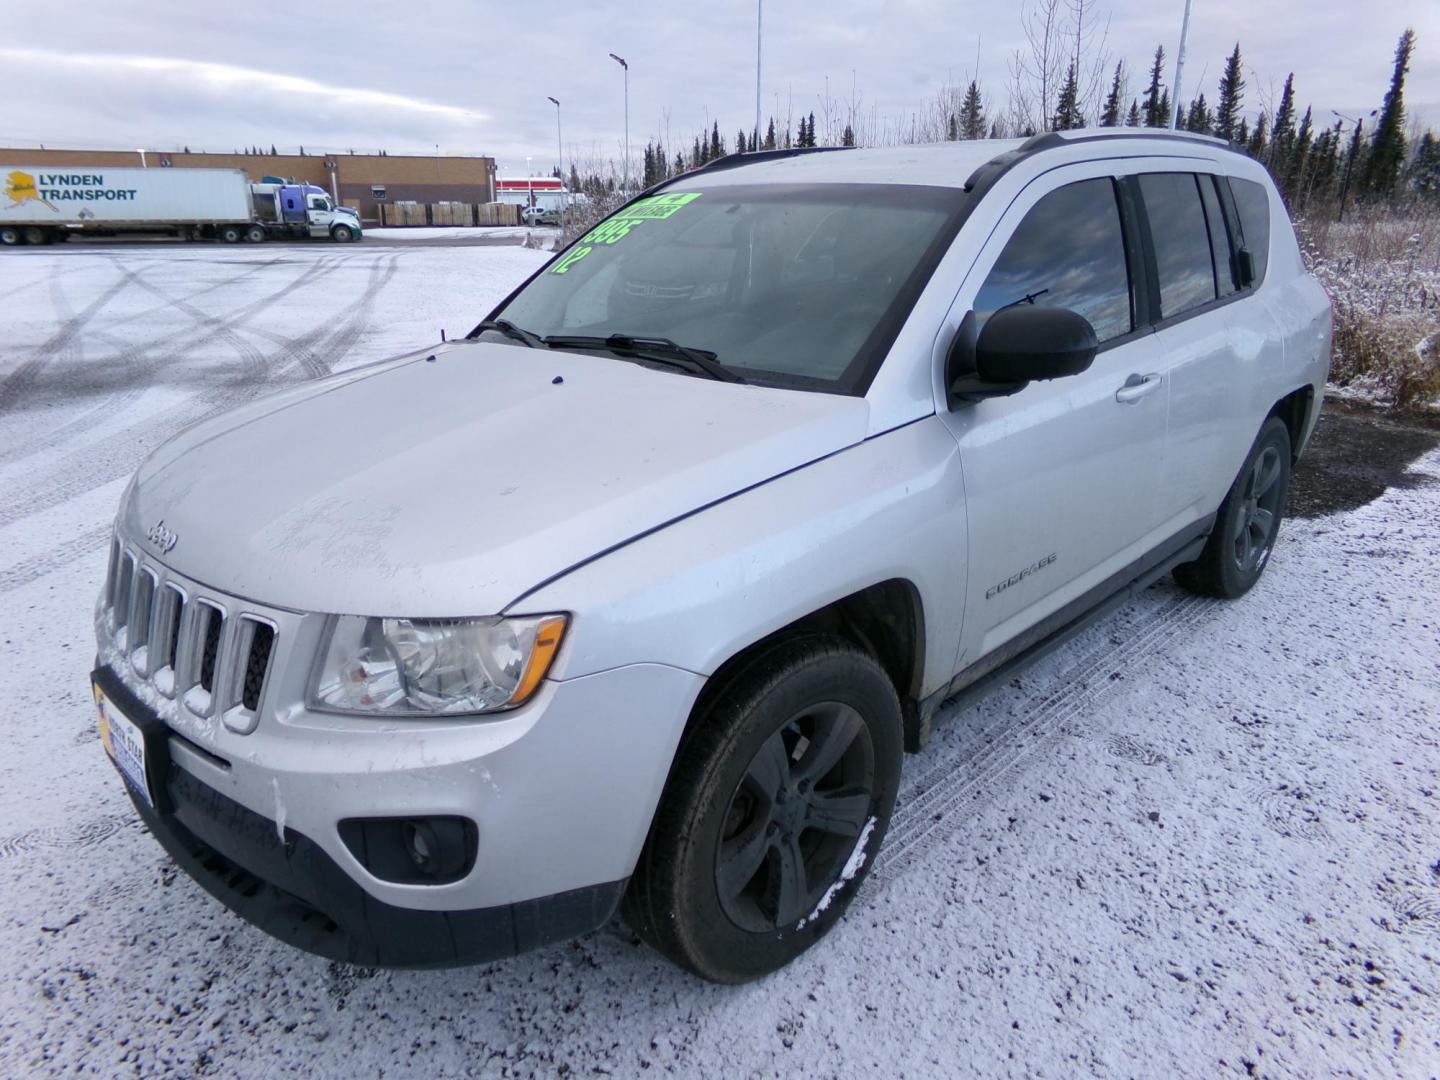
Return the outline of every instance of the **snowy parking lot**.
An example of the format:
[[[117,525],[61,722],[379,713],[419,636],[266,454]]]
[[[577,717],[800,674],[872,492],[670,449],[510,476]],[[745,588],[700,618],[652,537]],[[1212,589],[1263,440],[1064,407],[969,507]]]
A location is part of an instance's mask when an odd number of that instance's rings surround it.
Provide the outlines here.
[[[363,1076],[561,1075],[806,1076],[1431,1076],[1440,1071],[1440,459],[1434,431],[1347,413],[1329,414],[1296,477],[1295,509],[1261,585],[1238,603],[1203,601],[1162,582],[972,708],[942,712],[931,746],[909,761],[897,813],[874,873],[837,931],[788,969],[754,986],[701,985],[640,945],[622,925],[498,964],[441,972],[388,972],[335,965],[279,944],[229,913],[171,865],[140,825],[97,739],[87,677],[93,657],[92,617],[112,515],[129,474],[152,448],[190,422],[282,385],[462,334],[546,255],[519,247],[432,245],[104,246],[6,251],[0,262],[0,553],[0,711],[10,731],[0,763],[0,1075]]]

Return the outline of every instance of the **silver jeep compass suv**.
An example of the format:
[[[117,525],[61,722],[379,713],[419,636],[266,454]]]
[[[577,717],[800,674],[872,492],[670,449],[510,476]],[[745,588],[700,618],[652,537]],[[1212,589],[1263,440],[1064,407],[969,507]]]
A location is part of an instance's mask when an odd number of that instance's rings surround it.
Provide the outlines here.
[[[939,703],[1014,671],[1116,599],[1168,572],[1195,591],[1234,598],[1256,583],[1273,551],[1292,465],[1315,423],[1330,354],[1329,303],[1305,270],[1283,205],[1261,166],[1212,138],[1115,129],[898,149],[758,153],[727,158],[646,192],[549,261],[463,339],[292,389],[190,428],[148,459],[123,496],[97,621],[95,688],[103,739],[149,829],[177,862],[226,905],[279,938],[324,956],[369,965],[440,966],[492,959],[598,928],[618,910],[662,953],[708,979],[739,982],[779,968],[830,930],[855,894],[886,835],[905,750],[920,751]]]

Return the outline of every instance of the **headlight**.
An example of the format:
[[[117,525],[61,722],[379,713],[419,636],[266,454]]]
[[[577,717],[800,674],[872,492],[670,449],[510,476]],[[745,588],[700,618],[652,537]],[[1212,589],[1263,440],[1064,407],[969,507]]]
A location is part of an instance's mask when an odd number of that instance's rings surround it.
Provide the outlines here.
[[[337,616],[332,621],[324,657],[315,677],[310,704],[324,710],[397,716],[432,716],[496,711],[520,705],[534,693],[554,659],[568,621],[564,614],[529,617],[434,620]]]

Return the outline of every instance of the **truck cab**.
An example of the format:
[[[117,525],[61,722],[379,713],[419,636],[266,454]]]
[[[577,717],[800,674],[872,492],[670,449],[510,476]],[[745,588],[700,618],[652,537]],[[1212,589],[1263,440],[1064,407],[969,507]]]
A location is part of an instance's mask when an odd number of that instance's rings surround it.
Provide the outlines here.
[[[320,238],[328,237],[337,242],[352,242],[361,238],[361,226],[358,212],[351,208],[336,205],[327,191],[313,184],[262,183],[252,184],[252,195],[258,218],[271,234]]]

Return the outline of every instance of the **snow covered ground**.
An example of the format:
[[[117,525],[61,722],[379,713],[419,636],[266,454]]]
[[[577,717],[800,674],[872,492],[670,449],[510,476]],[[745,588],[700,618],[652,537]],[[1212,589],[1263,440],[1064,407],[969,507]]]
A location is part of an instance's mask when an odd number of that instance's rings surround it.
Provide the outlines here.
[[[559,227],[518,227],[514,226],[498,227],[481,226],[469,227],[377,227],[364,229],[365,239],[392,241],[460,241],[481,239],[494,240],[510,240],[517,244],[522,242],[527,233],[533,233],[536,239],[551,241],[559,237],[560,231]]]
[[[19,251],[0,255],[0,611],[0,714],[8,726],[0,787],[0,1075],[387,1076],[531,1075],[1430,1076],[1440,1070],[1440,480],[1440,451],[1423,452],[1394,486],[1364,506],[1287,523],[1262,586],[1236,604],[1206,602],[1159,585],[969,711],[943,715],[928,751],[909,760],[899,809],[874,874],[838,930],[789,969],[757,985],[729,989],[700,984],[668,966],[619,927],[502,963],[435,974],[380,972],[331,964],[280,945],[229,914],[171,866],[138,823],[95,734],[88,689],[91,608],[103,571],[102,543],[125,478],[151,446],[192,419],[273,386],[462,333],[544,256],[512,246],[372,250],[319,246]]]

